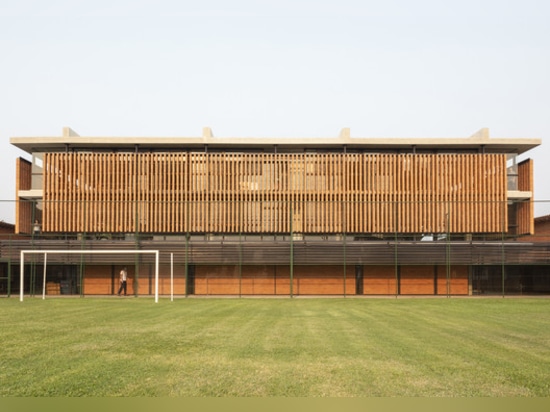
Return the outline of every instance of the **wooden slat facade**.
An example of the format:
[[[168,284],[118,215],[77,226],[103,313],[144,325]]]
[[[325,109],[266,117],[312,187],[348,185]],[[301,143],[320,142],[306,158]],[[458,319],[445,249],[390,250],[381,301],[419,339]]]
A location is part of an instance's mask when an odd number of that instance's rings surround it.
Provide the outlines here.
[[[534,198],[532,194],[531,200],[522,202],[518,204],[517,220],[518,228],[518,234],[520,235],[529,234],[534,235],[534,204],[532,200]],[[534,189],[533,166],[533,160],[528,159],[518,164],[518,189],[521,191],[528,191],[532,193]]]
[[[500,233],[507,230],[506,156],[499,154],[339,154],[332,153],[272,154],[171,152],[163,153],[44,153],[44,206],[42,228],[44,232],[242,233]],[[522,174],[532,179],[532,171]]]
[[[20,190],[27,190],[31,189],[32,173],[32,164],[26,160],[21,158],[16,158],[16,182],[15,184],[18,203],[15,209],[16,216],[15,217],[15,233],[30,233],[31,231],[33,219],[33,206],[31,202],[20,199],[18,194]]]

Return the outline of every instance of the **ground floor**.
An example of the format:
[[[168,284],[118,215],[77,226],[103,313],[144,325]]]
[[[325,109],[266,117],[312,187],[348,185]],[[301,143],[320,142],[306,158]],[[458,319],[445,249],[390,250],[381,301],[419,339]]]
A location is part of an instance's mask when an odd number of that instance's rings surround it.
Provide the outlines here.
[[[358,265],[349,266],[319,265],[296,266],[292,268],[280,265],[197,265],[179,266],[159,265],[159,295],[192,295],[205,296],[228,295],[264,295],[289,296],[312,295],[462,295],[506,294],[514,295],[529,294],[550,294],[550,269],[546,266],[529,266],[523,267],[439,265],[396,266],[386,265],[380,266]],[[27,265],[24,272],[24,294],[39,295],[44,292],[48,295],[116,295],[119,291],[119,273],[123,266],[114,264],[94,265],[64,265],[54,264],[46,267],[45,284],[44,279],[44,266],[40,265]],[[128,273],[127,294],[140,296],[155,295],[155,279],[154,264],[127,265]],[[17,294],[20,290],[18,267],[12,267],[13,272],[17,274],[8,279],[5,275],[0,282],[0,294]]]
[[[20,294],[22,286],[23,294],[74,295],[116,295],[119,288],[119,271],[126,266],[128,270],[127,294],[139,296],[162,295],[198,296],[245,295],[283,296],[332,295],[344,296],[425,295],[441,296],[550,294],[550,244],[529,244],[520,242],[352,241],[345,238],[339,241],[315,241],[308,239],[297,241],[292,238],[230,241],[213,238],[208,240],[184,237],[180,239],[124,240],[71,239],[61,240],[20,240],[0,243],[0,295]],[[25,251],[22,284],[20,268],[22,253]],[[156,270],[158,258],[158,290]]]
[[[372,266],[358,265],[347,267],[316,265],[300,266],[292,267],[277,265],[247,265],[243,266],[229,265],[192,265],[187,268],[187,273],[179,271],[172,277],[166,275],[171,272],[169,267],[160,266],[159,294],[170,294],[173,290],[173,294],[216,295],[359,295],[365,294],[380,295],[405,294],[454,294],[463,295],[469,293],[468,267],[454,267],[449,269],[439,266],[406,266],[397,268],[390,266]],[[118,286],[117,269],[98,266],[87,268],[83,283],[84,293],[95,294],[112,294]],[[129,268],[130,286],[131,293],[144,294],[153,294],[153,274],[150,267],[140,268],[136,277],[136,268]]]

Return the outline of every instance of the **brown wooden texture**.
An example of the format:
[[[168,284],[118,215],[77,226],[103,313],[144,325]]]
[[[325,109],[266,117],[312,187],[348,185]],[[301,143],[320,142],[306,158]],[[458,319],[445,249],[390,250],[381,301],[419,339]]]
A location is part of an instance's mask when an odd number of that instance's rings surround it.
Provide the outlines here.
[[[114,293],[118,292],[119,282],[119,274],[115,273],[114,284],[112,278],[112,267],[104,265],[90,265],[85,268],[83,280],[83,288],[84,294],[91,295],[111,295],[114,287]],[[127,293],[131,293],[131,281],[127,285]]]
[[[312,266],[296,266],[294,269],[294,277],[296,281],[296,286],[293,291],[296,295],[325,295],[336,294],[340,295],[347,294],[351,295],[355,294],[355,280],[354,267],[347,267],[345,279],[344,276],[344,270],[343,266],[325,266],[316,265]]]
[[[149,295],[154,295],[155,291],[155,277],[153,265],[139,265],[139,276],[135,276],[136,266],[127,266],[128,270],[128,285],[127,283],[128,294]],[[171,291],[170,264],[159,264],[158,294],[163,295],[170,295]],[[180,266],[174,266],[173,291],[174,295],[181,295],[185,294],[185,274],[184,269]],[[117,266],[115,273],[115,294],[119,287],[119,272],[121,267]]]
[[[282,266],[278,265],[274,267],[276,272],[275,275],[275,295],[290,295],[290,266]],[[296,289],[296,279],[293,279],[293,291],[297,290]]]
[[[44,160],[44,213],[43,230],[49,232],[254,233],[500,233],[507,228],[506,196],[506,163],[504,155],[485,154],[291,154],[183,153],[46,153]]]
[[[19,198],[19,190],[27,190],[31,189],[32,171],[32,167],[31,163],[21,158],[16,158],[16,195],[17,203],[15,213],[16,213],[15,220],[15,233],[31,233],[32,225],[32,203],[28,201]]]
[[[521,202],[518,206],[517,218],[518,230],[518,235],[530,234],[534,234],[534,203],[532,200],[535,197],[532,195],[531,200],[527,201]],[[530,191],[532,194],[534,189],[533,164],[532,159],[528,159],[518,164],[518,189],[521,191]]]
[[[363,293],[366,295],[386,295],[395,294],[397,290],[396,287],[396,270],[395,266],[364,266],[363,283]]]
[[[415,294],[433,295],[435,291],[434,266],[402,266],[400,272],[400,294],[404,295]]]
[[[239,294],[239,270],[237,266],[197,266],[195,274],[195,294],[200,295],[220,295],[231,294],[235,295]]]
[[[47,282],[46,285],[46,294],[49,295],[60,295],[60,283],[56,282]]]
[[[195,294],[200,295],[236,295],[241,294],[245,295],[282,294],[289,294],[290,290],[289,286],[290,282],[288,267],[282,269],[278,266],[242,266],[239,271],[239,266],[197,266],[195,276]]]
[[[236,265],[201,265],[196,267],[195,295],[290,295],[290,271],[288,266],[270,265],[244,265],[240,268]],[[447,266],[404,266],[399,267],[400,295],[444,295],[448,293],[452,295],[468,295],[468,266],[451,266],[449,272],[449,288],[447,292]],[[343,266],[333,265],[299,265],[294,267],[293,295],[355,295],[354,266],[347,266],[345,280]],[[112,265],[90,265],[85,268],[84,279],[84,295],[110,295],[117,292],[119,287],[118,273],[120,268],[116,265],[113,282]],[[394,295],[396,291],[396,266],[367,266],[364,269],[363,295]],[[128,265],[128,277],[127,294],[132,295],[136,292],[140,295],[154,295],[154,274],[151,267],[141,267],[138,279],[135,284],[135,267]],[[170,295],[170,265],[161,265],[159,269],[159,295]],[[185,294],[185,276],[180,266],[174,277],[174,286],[173,293],[180,296]],[[48,285],[47,294],[59,294],[59,284]]]
[[[437,295],[443,295],[447,294],[456,295],[467,295],[469,292],[468,284],[469,286],[468,273],[469,270],[468,266],[453,266],[449,267],[449,276],[447,280],[447,266],[439,266],[436,268],[437,274]]]
[[[242,266],[239,273],[239,266],[224,266],[204,265],[196,267],[195,282],[195,294],[200,295],[235,295],[239,294],[248,295],[290,295],[290,272],[288,267],[268,265],[264,266]],[[330,266],[296,266],[294,270],[293,287],[292,293],[298,295],[323,295],[336,294],[341,295],[345,293],[351,295],[355,294],[355,288],[354,267],[347,267],[345,280],[342,266],[328,265]]]

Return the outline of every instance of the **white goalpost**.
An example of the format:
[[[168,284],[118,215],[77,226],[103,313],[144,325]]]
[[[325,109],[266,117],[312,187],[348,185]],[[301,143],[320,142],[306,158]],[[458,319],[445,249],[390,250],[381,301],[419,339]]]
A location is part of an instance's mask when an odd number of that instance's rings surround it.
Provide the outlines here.
[[[46,276],[47,254],[125,254],[155,254],[155,303],[158,303],[159,289],[159,250],[20,250],[20,301],[22,302],[24,298],[24,264],[25,254],[44,254],[43,287],[43,299],[45,299]]]

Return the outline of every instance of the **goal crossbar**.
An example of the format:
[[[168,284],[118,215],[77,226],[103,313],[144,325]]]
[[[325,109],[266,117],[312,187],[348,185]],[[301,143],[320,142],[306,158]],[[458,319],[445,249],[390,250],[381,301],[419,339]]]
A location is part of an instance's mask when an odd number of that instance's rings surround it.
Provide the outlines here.
[[[125,254],[155,254],[155,303],[158,303],[159,289],[159,250],[140,250],[20,250],[20,300],[22,303],[24,296],[24,264],[25,254],[44,254],[44,283],[43,287],[45,288],[45,279],[47,256],[49,254]],[[43,291],[43,298],[45,294],[45,289]]]

